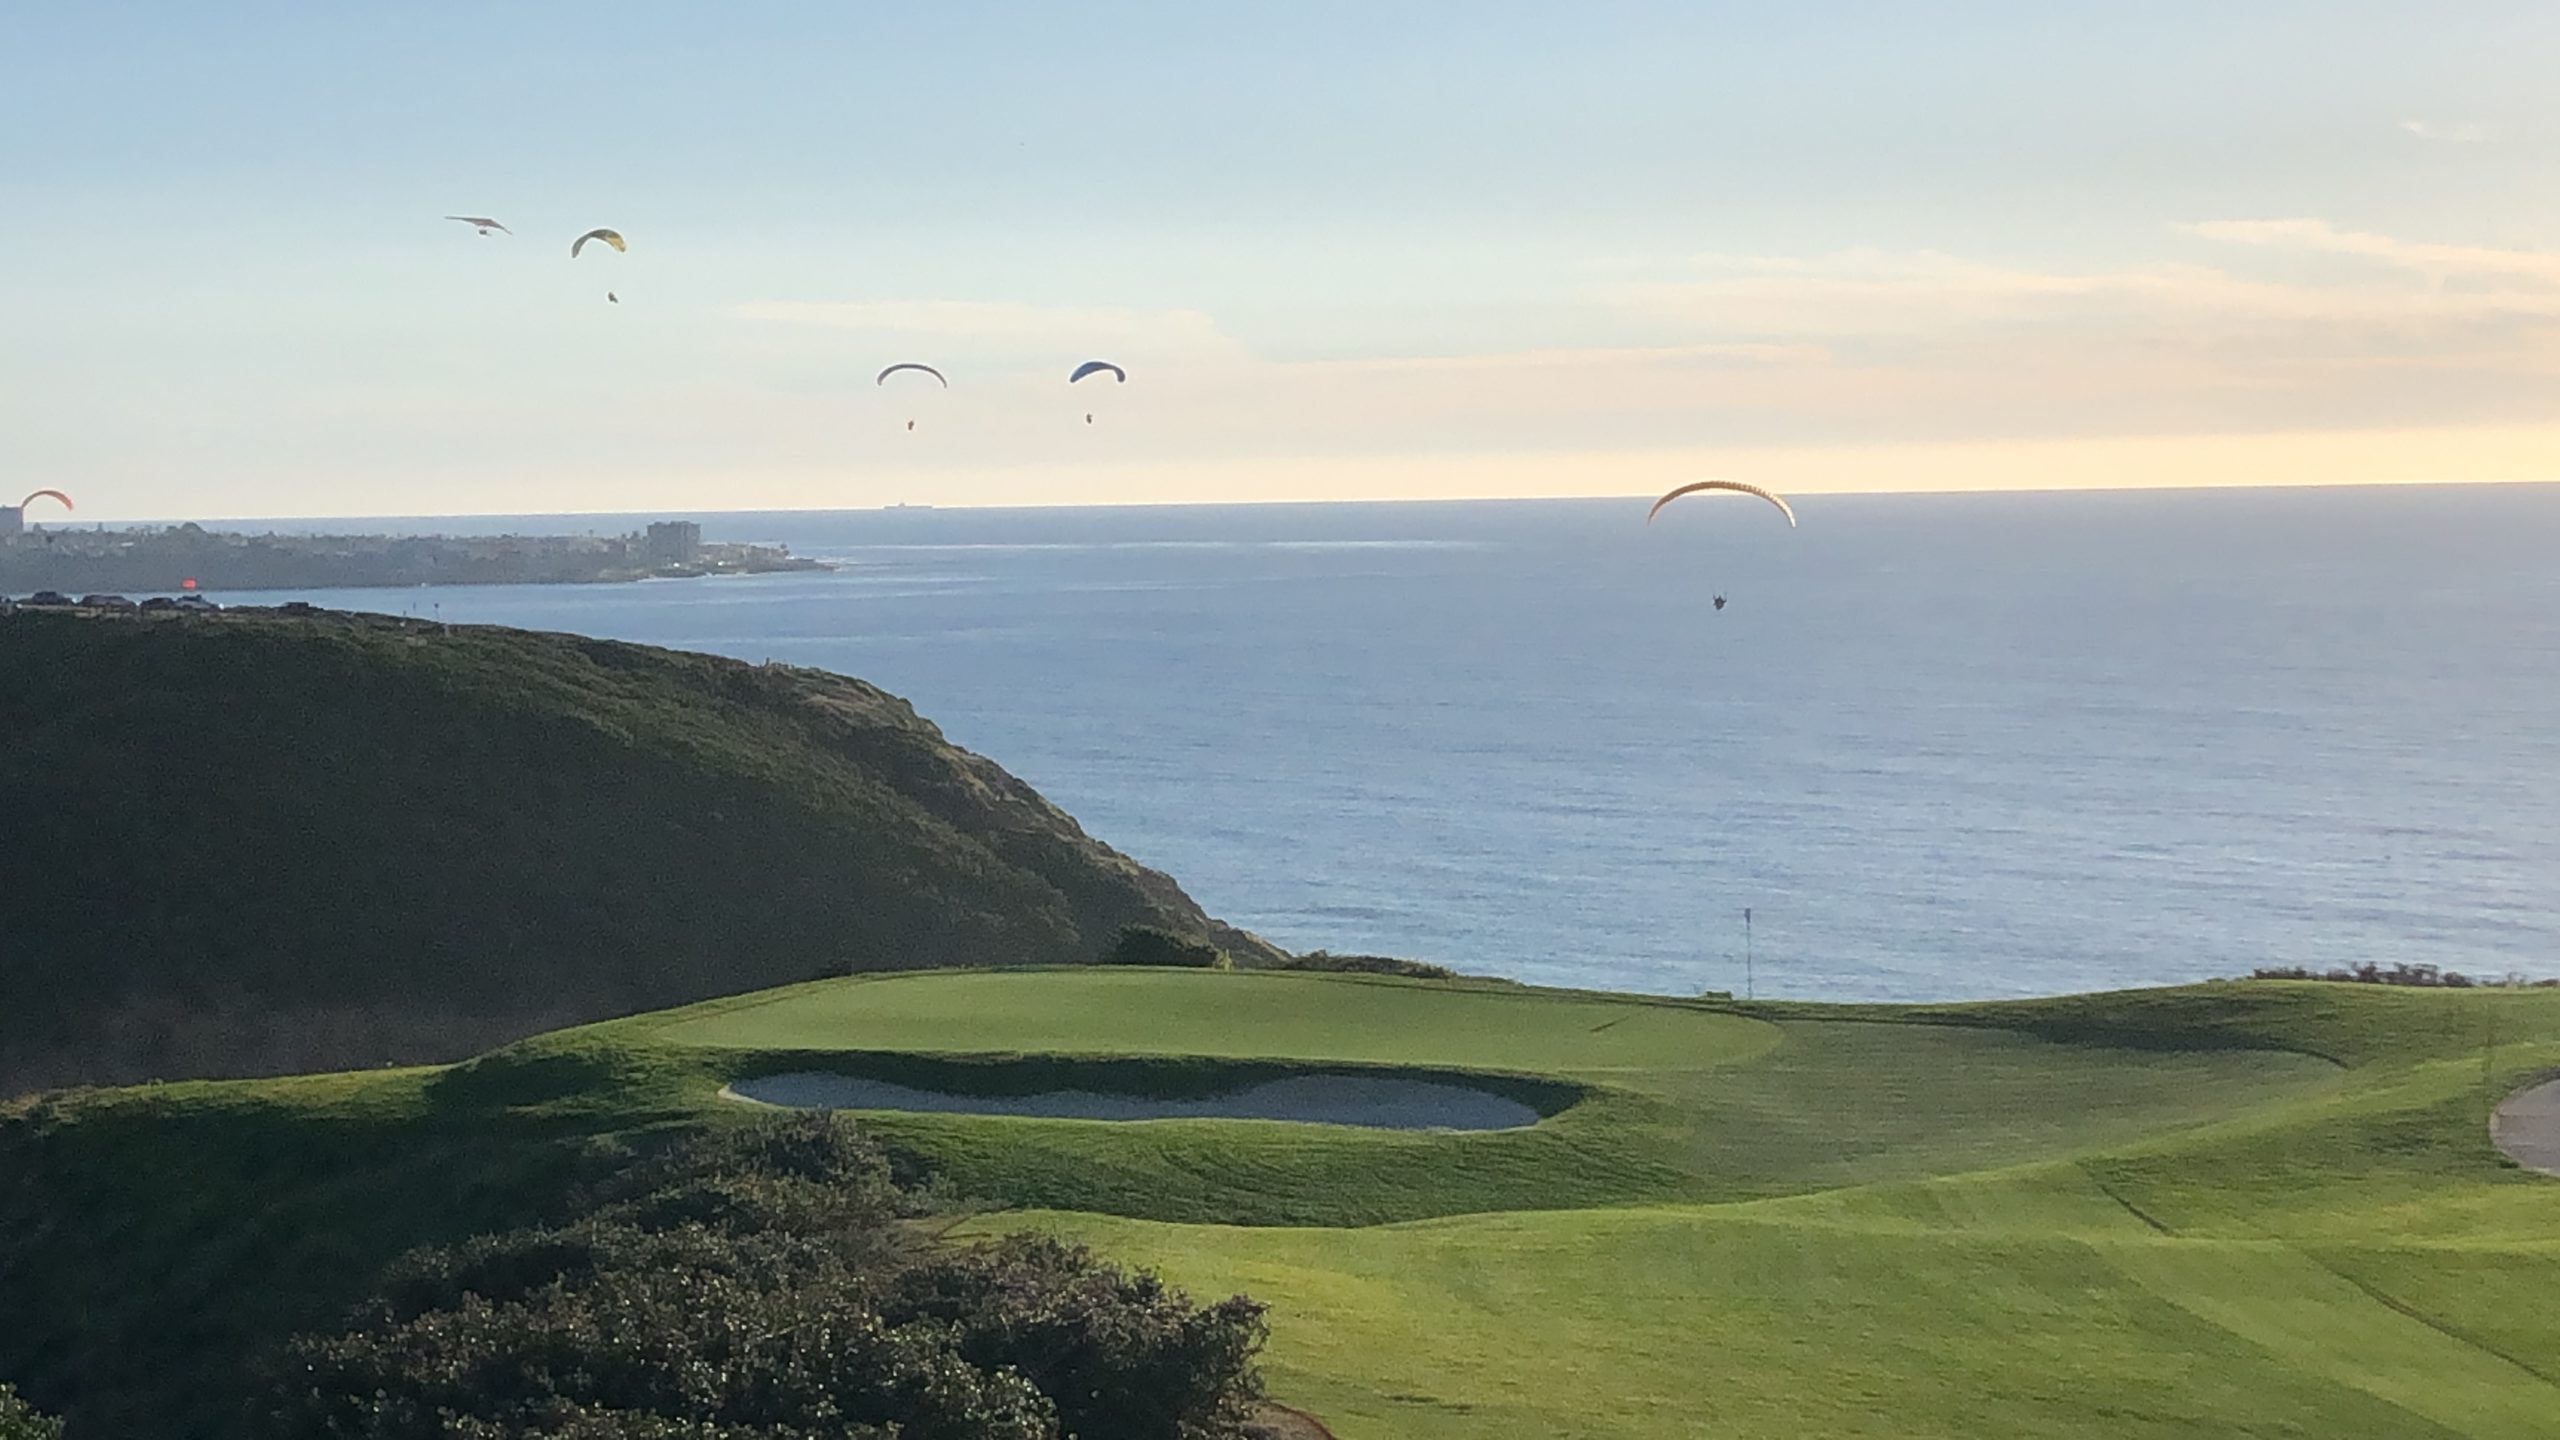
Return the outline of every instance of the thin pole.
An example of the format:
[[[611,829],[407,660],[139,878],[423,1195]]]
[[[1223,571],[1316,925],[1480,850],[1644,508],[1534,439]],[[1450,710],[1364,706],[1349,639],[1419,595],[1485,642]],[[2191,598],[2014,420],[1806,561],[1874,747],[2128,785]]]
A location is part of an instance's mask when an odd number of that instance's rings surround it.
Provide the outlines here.
[[[1743,911],[1746,939],[1746,1000],[1754,999],[1755,994],[1752,936],[1752,909],[1746,906]]]
[[[2484,1021],[2481,1086],[2484,1103],[2494,1114],[2497,1099],[2494,1086],[2495,1067],[2494,1057],[2497,1044],[2496,1015],[2496,996],[2487,997],[2489,1002],[2484,1008]]]

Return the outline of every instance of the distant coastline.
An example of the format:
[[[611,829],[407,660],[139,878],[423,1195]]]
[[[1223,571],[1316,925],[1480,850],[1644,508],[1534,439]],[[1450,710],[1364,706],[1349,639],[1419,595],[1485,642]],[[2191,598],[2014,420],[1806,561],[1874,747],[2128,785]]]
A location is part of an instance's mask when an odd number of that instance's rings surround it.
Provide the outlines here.
[[[786,546],[702,541],[697,523],[662,522],[624,536],[311,535],[209,531],[193,523],[154,529],[47,529],[0,535],[0,595],[49,590],[71,593],[414,587],[444,585],[615,583],[650,579],[828,570],[829,564],[792,555]]]

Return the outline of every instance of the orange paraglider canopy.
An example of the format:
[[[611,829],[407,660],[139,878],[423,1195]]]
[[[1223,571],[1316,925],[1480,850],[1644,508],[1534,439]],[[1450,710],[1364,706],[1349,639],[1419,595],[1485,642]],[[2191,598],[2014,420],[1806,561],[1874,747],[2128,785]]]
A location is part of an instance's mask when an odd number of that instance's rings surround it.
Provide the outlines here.
[[[28,495],[20,504],[19,508],[24,509],[38,499],[50,498],[58,502],[67,510],[74,509],[73,502],[68,495],[58,490],[48,489],[40,489]]]

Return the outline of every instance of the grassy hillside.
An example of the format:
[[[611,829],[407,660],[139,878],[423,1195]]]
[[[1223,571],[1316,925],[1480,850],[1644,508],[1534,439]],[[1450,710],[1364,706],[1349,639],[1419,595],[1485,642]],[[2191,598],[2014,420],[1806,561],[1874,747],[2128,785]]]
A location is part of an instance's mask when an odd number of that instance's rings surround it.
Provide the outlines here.
[[[2560,996],[2255,983],[1975,1007],[1738,1007],[1359,977],[1076,970],[831,980],[556,1034],[448,1070],[163,1087],[49,1101],[0,1130],[0,1373],[89,1433],[222,1434],[224,1378],[286,1331],[325,1321],[397,1249],[540,1210],[610,1137],[652,1127],[738,1123],[718,1086],[743,1076],[823,1066],[967,1090],[1074,1084],[1184,1094],[1290,1065],[1488,1072],[1551,1088],[1539,1125],[1485,1134],[1410,1134],[1230,1121],[1103,1123],[952,1116],[883,1117],[879,1128],[970,1191],[1032,1210],[992,1218],[1071,1234],[1205,1294],[1246,1290],[1274,1307],[1268,1366],[1278,1398],[1319,1412],[1345,1437],[2103,1437],[2356,1436],[2486,1440],[2547,1435],[2560,1395],[2560,1182],[2516,1172],[2485,1141],[2490,1098],[2560,1064]]]
[[[566,636],[355,617],[116,618],[20,612],[0,619],[0,844],[11,874],[0,900],[0,1096],[41,1085],[341,1067],[457,1056],[545,1028],[829,974],[897,967],[1092,960],[1131,922],[1149,921],[1267,959],[1260,942],[1208,920],[1170,880],[1110,850],[997,766],[950,745],[903,702],[854,679]]]

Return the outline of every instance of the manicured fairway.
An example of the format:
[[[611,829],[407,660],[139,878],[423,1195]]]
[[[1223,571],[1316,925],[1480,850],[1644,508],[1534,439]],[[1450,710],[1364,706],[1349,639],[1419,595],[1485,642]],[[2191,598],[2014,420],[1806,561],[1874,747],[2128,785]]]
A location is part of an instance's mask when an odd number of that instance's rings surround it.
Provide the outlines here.
[[[1303,1199],[1298,1177],[1313,1177],[1346,1223],[1459,1212],[1685,1198],[1753,1198],[2014,1163],[2231,1115],[2280,1095],[2322,1093],[2340,1082],[2338,1066],[2292,1051],[2224,1047],[2180,1052],[2057,1042],[1993,1027],[1752,1018],[1676,1002],[1357,977],[1114,970],[907,975],[824,982],[630,1022],[660,1044],[797,1051],[1044,1052],[1194,1055],[1454,1067],[1547,1074],[1599,1086],[1591,1098],[1527,1136],[1408,1139],[1200,1126],[1112,1136],[1072,1124],[905,1117],[884,1120],[982,1190],[1086,1210],[1286,1222],[1324,1216]]]
[[[2486,1142],[2487,1105],[2514,1078],[2560,1060],[2560,996],[2381,995],[2315,987],[2233,987],[1931,1013],[1772,1007],[1751,1018],[1674,1005],[1370,981],[1123,973],[949,975],[811,986],[663,1026],[659,1042],[852,1049],[1195,1053],[1534,1070],[1595,1084],[1593,1098],[1528,1133],[1573,1144],[1551,1155],[1485,1137],[1442,1137],[1417,1150],[1350,1152],[1318,1132],[1140,1126],[1115,1140],[1087,1126],[964,1120],[906,1133],[1018,1194],[1047,1194],[1038,1180],[986,1157],[1121,1180],[1029,1221],[1152,1265],[1199,1292],[1248,1291],[1274,1305],[1274,1391],[1323,1415],[1348,1440],[1836,1436],[1896,1440],[2071,1436],[2533,1440],[2560,1431],[2560,1186],[2504,1168]],[[1350,1221],[1379,1213],[1364,1158],[1380,1171],[1439,1173],[1441,1218],[1370,1226],[1181,1224],[1187,1175],[1226,1171],[1279,1195],[1309,1166]],[[1655,1166],[1657,1204],[1598,1186],[1589,1209],[1540,1177],[1574,1163]]]
[[[1762,1021],[1608,997],[1583,998],[1505,987],[1462,988],[1385,979],[1264,973],[1088,969],[1047,971],[909,974],[827,982],[701,1007],[658,1029],[660,1038],[676,1044],[781,1049],[856,1049],[1213,1055],[1561,1072],[1704,1068],[1750,1058],[1777,1043],[1778,1030]]]
[[[2252,983],[1957,1007],[1735,1007],[1372,977],[1084,970],[953,973],[825,981],[555,1034],[450,1069],[110,1092],[49,1106],[28,1155],[44,1167],[42,1262],[0,1285],[58,1330],[0,1342],[0,1366],[77,1361],[97,1386],[149,1385],[285,1325],[317,1323],[348,1279],[422,1239],[448,1237],[589,1138],[752,1118],[717,1092],[742,1077],[820,1070],[975,1094],[1078,1087],[1177,1095],[1301,1070],[1402,1067],[1544,1098],[1536,1125],[1466,1134],[1199,1118],[1126,1122],[866,1112],[863,1119],[963,1192],[1010,1207],[974,1222],[978,1232],[1033,1226],[1077,1237],[1206,1295],[1247,1291],[1272,1307],[1268,1373],[1276,1398],[1321,1414],[1345,1440],[2229,1440],[2547,1440],[2560,1434],[2560,1180],[2519,1169],[2490,1144],[2488,1117],[2501,1097],[2560,1070],[2560,992],[2389,992],[2366,986]],[[177,1272],[202,1294],[248,1297],[213,1329],[178,1336],[136,1306]]]
[[[2434,1313],[2358,1283],[2282,1242],[2186,1241],[2157,1235],[2117,1208],[2115,1224],[2091,1233],[1873,1231],[1761,1219],[1748,1206],[1481,1217],[1361,1230],[1232,1230],[1058,1216],[1043,1221],[1116,1254],[1142,1256],[1200,1292],[1245,1289],[1277,1306],[1271,1366],[1276,1393],[1323,1414],[1346,1440],[1530,1437],[1853,1437],[1894,1440],[2054,1437],[2352,1436],[2375,1440],[2549,1436],[2560,1421],[2560,1392],[2548,1378],[2443,1328],[2492,1308],[2478,1300]],[[2542,1252],[2494,1289],[2505,1305],[2534,1305],[2560,1269],[2560,1253]]]

